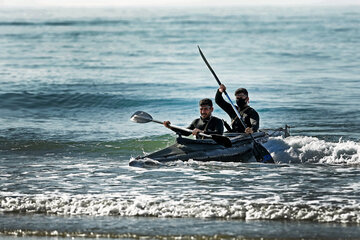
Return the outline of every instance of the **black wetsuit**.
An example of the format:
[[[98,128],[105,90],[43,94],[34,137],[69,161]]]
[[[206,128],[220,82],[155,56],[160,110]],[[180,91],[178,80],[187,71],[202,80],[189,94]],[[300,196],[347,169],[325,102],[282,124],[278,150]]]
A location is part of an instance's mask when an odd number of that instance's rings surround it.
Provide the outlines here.
[[[231,132],[238,132],[242,133],[246,130],[245,129],[242,124],[234,110],[231,105],[231,104],[225,101],[222,96],[222,93],[218,90],[215,97],[215,101],[219,107],[223,109],[230,117],[232,122],[231,124],[232,130]],[[254,109],[249,106],[247,106],[242,109],[237,108],[239,109],[239,112],[243,119],[247,127],[251,127],[254,132],[258,131],[259,127],[260,119],[258,114]]]
[[[202,119],[201,117],[194,120],[187,128],[193,130],[196,128],[201,130],[205,130],[204,133],[207,134],[217,134],[222,135],[224,131],[223,121],[217,117],[211,116],[210,118]],[[182,135],[188,136],[192,133],[185,132],[180,130],[177,130],[173,129],[173,130]],[[200,138],[201,140],[202,136],[197,136],[198,140]]]

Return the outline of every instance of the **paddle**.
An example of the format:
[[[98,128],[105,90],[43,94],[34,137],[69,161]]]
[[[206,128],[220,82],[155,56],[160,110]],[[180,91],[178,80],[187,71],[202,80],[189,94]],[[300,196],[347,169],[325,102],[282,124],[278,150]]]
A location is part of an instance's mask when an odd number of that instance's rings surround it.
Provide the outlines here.
[[[274,163],[274,161],[267,149],[255,140],[251,133],[250,135],[253,141],[254,149],[253,147],[253,152],[255,157],[258,162],[269,163]],[[221,85],[221,83],[219,79],[210,65],[204,55],[199,46],[198,47],[199,51],[202,58],[214,77],[219,85]],[[230,102],[233,109],[236,114],[240,120],[245,129],[246,125],[243,119],[238,110],[233,103],[226,91],[224,91],[225,94]]]
[[[153,122],[161,124],[163,124],[163,122],[158,120],[154,120],[151,115],[145,112],[141,111],[137,111],[131,116],[130,120],[137,123],[144,123]],[[209,134],[199,133],[199,135],[204,137],[213,139],[215,142],[228,148],[232,146],[231,140],[227,137],[221,135],[215,134],[207,135]],[[170,125],[171,128],[187,132],[192,133],[192,130],[173,125]]]

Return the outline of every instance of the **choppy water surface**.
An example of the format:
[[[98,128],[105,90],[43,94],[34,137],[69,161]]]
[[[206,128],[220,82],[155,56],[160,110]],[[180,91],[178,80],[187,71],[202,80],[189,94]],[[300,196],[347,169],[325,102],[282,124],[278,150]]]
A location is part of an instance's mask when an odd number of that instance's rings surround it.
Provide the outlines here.
[[[262,238],[273,239],[303,238],[320,239],[360,239],[360,207],[360,134],[359,39],[360,7],[323,8],[298,8],[154,9],[0,9],[0,237],[22,236],[27,239],[61,237],[192,239]],[[232,93],[239,86],[249,89],[251,104],[261,115],[261,128],[278,128],[286,124],[293,126],[290,138],[271,137],[265,146],[278,164],[268,165],[254,163],[178,162],[138,167],[129,167],[129,159],[167,147],[174,142],[175,135],[156,123],[136,124],[128,120],[136,110],[147,111],[159,120],[169,120],[176,125],[187,126],[198,114],[197,102],[204,97],[214,97],[217,85],[197,52],[197,44],[201,47],[220,78]],[[214,114],[228,120],[226,114],[216,107]]]

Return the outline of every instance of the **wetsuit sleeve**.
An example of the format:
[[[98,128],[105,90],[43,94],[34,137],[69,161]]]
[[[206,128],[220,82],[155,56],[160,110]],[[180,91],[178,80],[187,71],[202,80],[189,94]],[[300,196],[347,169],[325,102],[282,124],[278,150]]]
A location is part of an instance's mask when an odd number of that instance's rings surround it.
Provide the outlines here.
[[[223,98],[222,94],[218,89],[216,93],[215,100],[216,104],[226,112],[230,117],[232,119],[236,117],[236,114],[233,109],[230,103],[226,102]]]
[[[185,136],[189,136],[191,133],[178,129],[170,128],[170,129],[178,134]]]
[[[187,128],[187,129],[194,130],[196,127],[198,119],[195,119]],[[179,130],[174,131],[182,135],[187,136],[191,135],[191,133]]]
[[[197,119],[193,120],[193,122],[186,128],[189,129],[194,130],[196,127],[198,119]]]
[[[249,115],[249,118],[252,130],[255,132],[258,131],[260,123],[260,118],[258,113],[253,109],[252,110]]]
[[[222,135],[224,132],[224,126],[223,121],[219,119],[217,125],[216,129],[218,133],[218,134]]]
[[[170,128],[170,129],[178,134],[185,136],[188,136],[192,134],[190,133],[185,131],[179,130],[181,129]],[[195,129],[196,120],[194,120],[187,128],[187,129],[191,129],[191,130]]]

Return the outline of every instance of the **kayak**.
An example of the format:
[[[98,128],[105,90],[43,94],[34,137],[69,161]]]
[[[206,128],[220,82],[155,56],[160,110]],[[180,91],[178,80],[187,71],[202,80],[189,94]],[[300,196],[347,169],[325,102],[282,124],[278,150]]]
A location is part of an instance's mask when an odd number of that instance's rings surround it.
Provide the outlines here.
[[[262,163],[275,163],[270,154],[261,144],[267,141],[269,136],[280,135],[283,131],[285,137],[289,136],[289,126],[285,124],[285,128],[271,129],[262,129],[264,130],[252,134],[238,133],[232,133],[226,132],[222,135],[214,134],[207,134],[201,133],[197,134],[204,139],[192,139],[181,137],[182,132],[192,132],[192,130],[183,128],[173,125],[171,125],[171,129],[177,132],[178,136],[176,139],[176,143],[163,149],[144,156],[139,156],[130,160],[129,165],[132,166],[138,166],[144,164],[154,164],[180,160],[185,161],[192,160],[206,162],[210,161],[231,162],[246,162],[253,158]],[[137,111],[131,116],[130,120],[137,123],[144,123],[153,122],[163,124],[163,121],[153,119],[151,115],[142,111]]]
[[[161,163],[180,160],[185,161],[192,160],[206,162],[210,161],[231,162],[247,162],[254,156],[253,151],[254,142],[249,135],[241,133],[223,133],[231,140],[232,146],[230,147],[226,147],[217,143],[212,139],[192,139],[179,136],[176,139],[176,143],[163,149],[144,156],[139,156],[129,162],[129,166],[135,166],[139,160],[148,160],[150,159]],[[257,142],[265,143],[270,135],[265,132],[257,132],[252,135]]]

